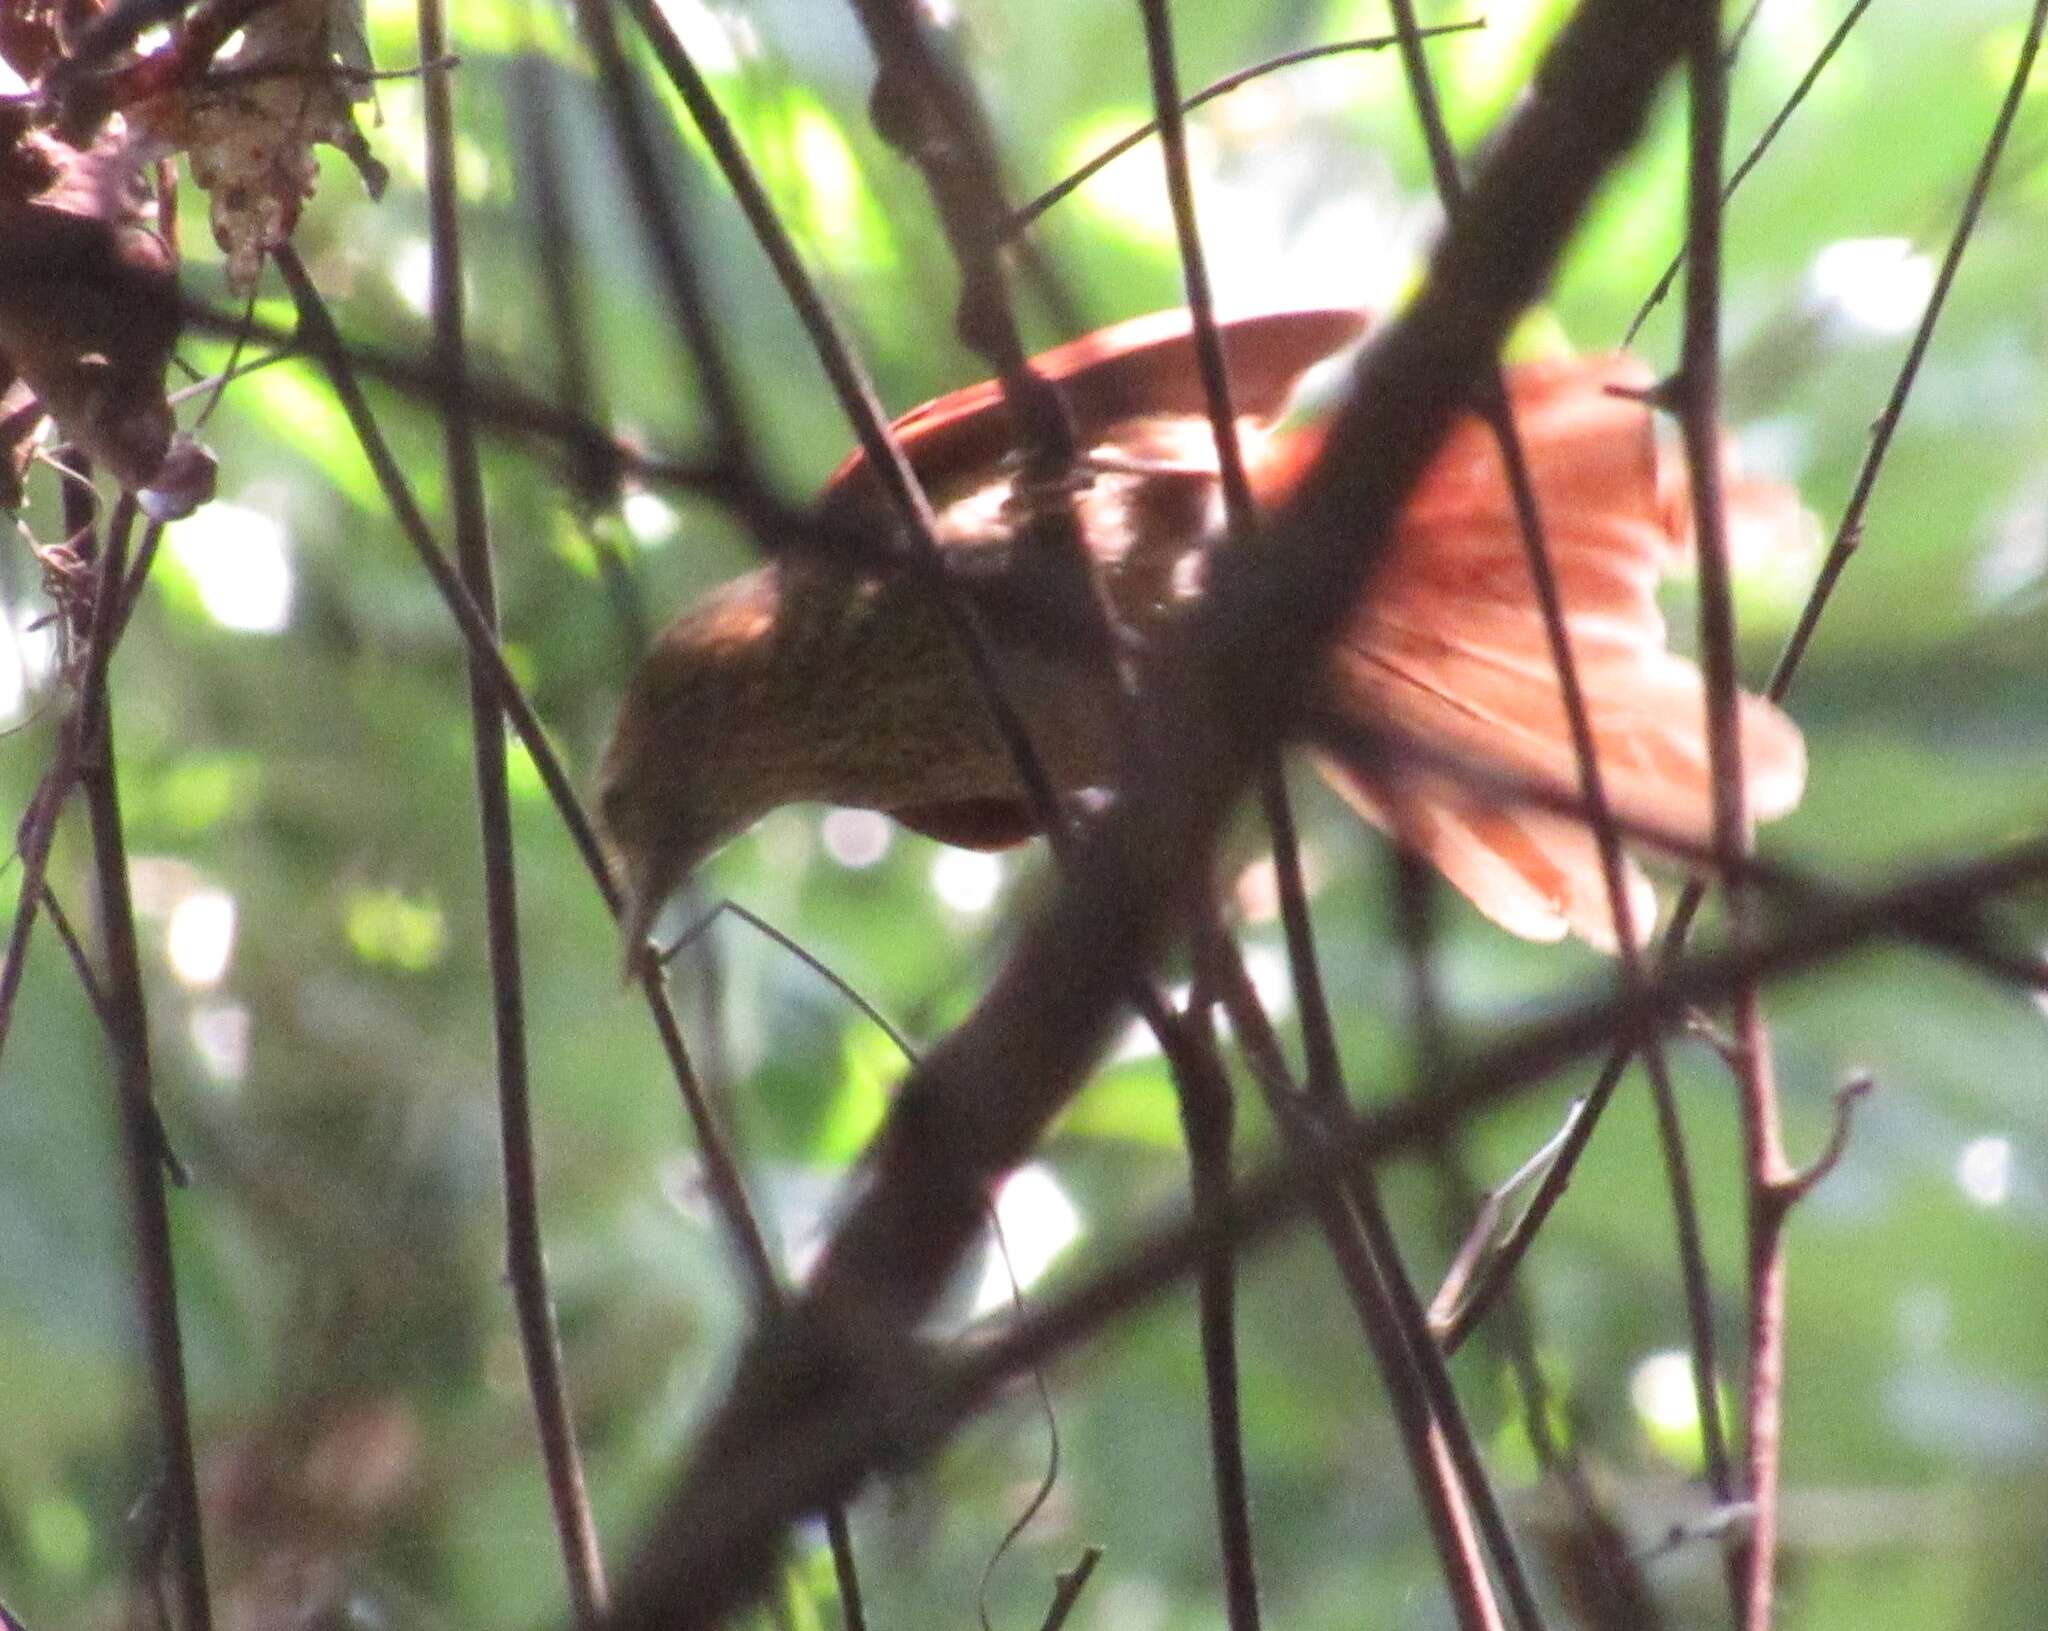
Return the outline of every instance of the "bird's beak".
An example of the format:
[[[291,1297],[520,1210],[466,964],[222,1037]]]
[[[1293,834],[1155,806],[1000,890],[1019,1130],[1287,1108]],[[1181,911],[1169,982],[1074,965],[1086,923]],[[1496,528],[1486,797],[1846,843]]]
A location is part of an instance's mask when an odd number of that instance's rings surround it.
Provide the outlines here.
[[[621,918],[621,984],[631,986],[655,965],[656,951],[650,940],[651,926],[659,905],[635,892],[628,896]]]
[[[656,966],[660,957],[651,941],[651,932],[664,907],[693,875],[709,851],[657,845],[645,851],[629,850],[614,853],[615,873],[622,901],[618,919],[621,937],[621,969],[624,982],[631,985]]]
[[[668,885],[648,868],[628,862],[620,868],[623,900],[619,920],[621,940],[621,981],[629,987],[656,966],[656,951],[651,942],[651,931],[655,920],[669,892]]]

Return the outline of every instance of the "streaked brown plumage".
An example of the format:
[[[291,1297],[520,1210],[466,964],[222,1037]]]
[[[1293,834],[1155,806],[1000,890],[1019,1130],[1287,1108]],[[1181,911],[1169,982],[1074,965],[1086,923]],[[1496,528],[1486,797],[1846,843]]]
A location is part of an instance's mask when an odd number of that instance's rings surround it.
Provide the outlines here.
[[[628,946],[638,946],[655,907],[717,846],[784,802],[821,801],[880,809],[931,835],[986,846],[1018,841],[1035,829],[968,669],[927,590],[909,574],[846,569],[809,557],[763,568],[716,591],[665,630],[630,684],[602,770],[602,815],[632,903]],[[1667,649],[1655,585],[1684,555],[1690,528],[1682,475],[1655,444],[1648,409],[1610,388],[1648,385],[1648,372],[1624,357],[1527,364],[1508,372],[1509,397],[1527,449],[1611,801],[1623,817],[1700,838],[1711,824],[1699,672]],[[1498,455],[1483,425],[1460,422],[1410,502],[1374,599],[1332,652],[1317,705],[1361,720],[1386,722],[1455,752],[1575,792],[1577,780],[1561,702]],[[1073,494],[1077,517],[1118,617],[1141,638],[1198,596],[1220,518],[1216,464],[1184,313],[1169,312],[1104,330],[1038,360],[1064,386],[1087,454]],[[898,423],[906,451],[932,496],[949,562],[976,600],[1008,688],[1056,782],[1079,789],[1105,777],[1110,712],[1075,643],[1046,628],[1026,556],[1013,553],[1019,501],[999,393],[983,384],[927,404]],[[1413,775],[1399,789],[1405,836],[1489,916],[1530,938],[1615,939],[1591,835],[1563,816],[1489,806],[1440,779]],[[1358,312],[1311,310],[1240,320],[1225,329],[1248,464],[1263,499],[1279,499],[1316,451],[1318,424],[1289,399],[1304,374],[1365,329]],[[1767,702],[1746,697],[1742,720],[1751,809],[1760,820],[1788,811],[1802,791],[1805,755],[1797,729]],[[1794,496],[1782,488],[1736,483],[1730,508],[1764,548],[1781,547],[1809,525]],[[822,503],[838,520],[884,523],[874,477],[856,456],[833,477]],[[1370,820],[1387,825],[1388,791],[1327,763],[1325,773]],[[1655,903],[1631,869],[1640,933]]]

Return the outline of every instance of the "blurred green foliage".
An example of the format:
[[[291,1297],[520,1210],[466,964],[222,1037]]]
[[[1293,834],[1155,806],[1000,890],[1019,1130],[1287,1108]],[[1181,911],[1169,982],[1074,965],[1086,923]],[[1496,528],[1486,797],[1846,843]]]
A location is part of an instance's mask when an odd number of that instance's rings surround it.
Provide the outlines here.
[[[164,1119],[195,1180],[173,1205],[215,1577],[230,1624],[551,1625],[565,1609],[500,1263],[488,1002],[459,643],[314,372],[293,362],[237,382],[203,432],[223,458],[222,504],[177,526],[113,672]],[[2048,1045],[2040,1005],[1919,955],[1886,951],[1774,990],[1769,1003],[1794,1151],[1816,1150],[1845,1075],[1876,1077],[1847,1156],[1792,1227],[1785,1626],[2031,1629],[2048,1609]],[[2048,105],[2036,86],[1885,476],[1867,534],[1792,702],[1814,752],[1810,798],[1768,843],[1812,870],[1861,879],[2038,831],[2048,791],[2048,368]],[[574,1401],[608,1556],[617,1562],[728,1360],[745,1315],[649,1025],[617,984],[611,926],[523,758],[515,808],[546,1229]],[[1797,482],[1826,524],[1838,515],[2014,60],[2021,6],[1880,0],[1730,210],[1725,306],[1732,415],[1750,466]],[[151,1473],[104,1043],[55,938],[39,934],[0,1074],[0,1592],[35,1627],[116,1622]],[[850,14],[812,0],[670,7],[895,407],[973,377],[946,320],[955,282],[917,182],[865,123],[869,62]],[[1314,1240],[1294,1237],[1247,1266],[1243,1345],[1256,1526],[1272,1623],[1301,1629],[1448,1625],[1390,1421],[1333,1275]],[[481,353],[538,391],[558,377],[514,131],[513,53],[536,41],[563,120],[583,305],[608,417],[659,446],[689,448],[703,420],[568,25],[554,12],[489,0],[457,8],[465,245]],[[1291,69],[1197,114],[1192,131],[1216,276],[1227,304],[1398,297],[1436,219],[1397,64],[1385,53]],[[1190,1300],[1174,1295],[1050,1377],[1064,1456],[1056,1495],[993,1580],[996,1623],[1030,1626],[1084,1544],[1108,1550],[1075,1625],[1147,1631],[1221,1624]],[[1684,1485],[1694,1451],[1645,1391],[1685,1330],[1652,1118],[1631,1087],[1524,1273],[1540,1357],[1605,1488],[1651,1539],[1701,1503]],[[730,520],[671,494],[579,514],[548,463],[496,449],[487,464],[510,660],[585,779],[643,626],[748,560]],[[812,972],[730,919],[677,972],[684,1011],[779,1237],[800,1261],[899,1069],[888,1045]],[[994,881],[899,831],[871,866],[840,865],[809,810],[780,812],[716,862],[710,885],[774,919],[925,1040],[971,1003],[1043,858],[1006,860]],[[1135,6],[980,1],[941,8],[989,106],[1019,198],[1145,116],[1145,68]],[[854,1517],[874,1625],[963,1624],[984,1563],[1046,1464],[1046,1423],[1022,1388],[924,1474],[869,1492]],[[766,460],[794,496],[833,467],[849,438],[796,325],[690,132],[669,153]],[[426,343],[419,89],[381,84],[373,143],[397,179],[379,205],[331,158],[298,240],[352,339],[415,351]],[[1040,1289],[1176,1204],[1184,1183],[1172,1095],[1156,1058],[1130,1049],[1073,1108],[1044,1155],[1081,1231]],[[1306,779],[1300,785],[1323,952],[1355,1088],[1394,1092],[1409,1063],[1382,848]],[[1683,101],[1678,96],[1579,239],[1546,319],[1583,349],[1613,345],[1677,242]],[[1156,149],[1144,146],[1050,216],[1040,238],[1073,322],[1106,322],[1178,299]],[[1460,1030],[1475,1035],[1607,973],[1591,954],[1515,944],[1446,898],[1440,972]],[[1742,1210],[1729,1083],[1702,1046],[1675,1057],[1703,1202],[1723,1353],[1740,1351]],[[1433,56],[1457,131],[1470,144],[1519,90],[1562,4],[1501,0]],[[1190,85],[1299,44],[1385,29],[1375,3],[1176,6]],[[0,759],[7,808],[21,810],[51,747],[54,694],[33,561],[0,551],[13,728]],[[1735,77],[1731,159],[1778,107],[1840,11],[1822,0],[1766,0]],[[1456,1367],[1477,1427],[1539,1557],[1559,1511],[1533,1474],[1498,1343],[1483,1332]],[[1803,598],[1813,560],[1744,563],[1748,671],[1760,678]],[[1559,1122],[1571,1080],[1489,1118],[1461,1153],[1479,1183],[1511,1171]],[[1434,1282],[1459,1223],[1430,1174],[1405,1173],[1390,1190],[1422,1283]],[[1695,1545],[1651,1565],[1677,1625],[1726,1623],[1713,1554]],[[437,425],[383,392],[377,406],[421,498],[445,527]],[[404,0],[375,0],[370,37],[385,66],[417,56]],[[52,869],[58,896],[87,917],[83,832],[67,819]],[[221,295],[201,201],[186,197],[190,287]],[[1651,319],[1641,349],[1675,356],[1675,300]],[[794,1573],[830,1595],[819,1537],[807,1534]],[[1063,337],[1055,308],[1026,294],[1034,337]],[[834,1623],[793,1586],[786,1624]],[[630,562],[623,598],[597,568],[604,550]]]

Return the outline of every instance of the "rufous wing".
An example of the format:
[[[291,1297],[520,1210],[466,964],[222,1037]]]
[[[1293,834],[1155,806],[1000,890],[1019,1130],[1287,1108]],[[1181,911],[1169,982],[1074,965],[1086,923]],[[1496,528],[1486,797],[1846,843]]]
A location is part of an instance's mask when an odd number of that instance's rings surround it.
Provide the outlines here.
[[[1655,441],[1647,408],[1627,393],[1649,384],[1648,372],[1626,358],[1581,358],[1510,370],[1508,393],[1528,461],[1608,801],[1620,818],[1703,845],[1711,830],[1712,797],[1701,674],[1693,662],[1670,651],[1655,589],[1690,547],[1690,517],[1676,463]],[[1387,566],[1327,668],[1328,703],[1363,723],[1389,727],[1435,749],[1576,798],[1580,779],[1562,696],[1505,474],[1490,431],[1475,418],[1457,425],[1404,512]],[[1325,774],[1360,813],[1416,848],[1489,917],[1530,939],[1577,936],[1611,949],[1618,940],[1596,845],[1586,825],[1554,811],[1516,808],[1458,786],[1443,771],[1407,774],[1388,787],[1351,762],[1324,756]],[[1739,716],[1749,811],[1760,821],[1787,813],[1803,791],[1806,753],[1798,728],[1768,701],[1744,695]],[[1728,495],[1753,548],[1796,547],[1812,523],[1789,489],[1738,481]],[[1632,929],[1640,939],[1653,928],[1655,895],[1631,863],[1626,880]]]
[[[1083,446],[1121,421],[1143,416],[1204,413],[1205,403],[1188,312],[1178,309],[1149,314],[1091,333],[1032,359],[1035,372],[1059,385]],[[1242,414],[1263,417],[1276,414],[1304,371],[1363,335],[1371,320],[1362,310],[1315,308],[1238,316],[1220,324],[1236,409]],[[1016,449],[1016,431],[998,383],[991,381],[960,389],[910,410],[893,426],[906,457],[926,489],[940,489],[1000,465]],[[820,502],[829,510],[874,502],[880,491],[863,452],[855,452],[830,476]]]

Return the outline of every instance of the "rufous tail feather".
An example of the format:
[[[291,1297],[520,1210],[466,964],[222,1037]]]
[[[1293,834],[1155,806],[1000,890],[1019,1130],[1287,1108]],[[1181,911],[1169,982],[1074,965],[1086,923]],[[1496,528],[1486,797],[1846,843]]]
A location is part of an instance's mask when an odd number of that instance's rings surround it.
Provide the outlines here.
[[[1508,373],[1509,397],[1530,470],[1608,802],[1618,818],[1704,845],[1710,837],[1713,805],[1703,681],[1695,663],[1670,651],[1655,588],[1691,548],[1691,514],[1682,464],[1655,440],[1648,410],[1630,394],[1650,384],[1649,372],[1630,359],[1607,356],[1524,365]],[[1365,725],[1389,727],[1433,747],[1576,799],[1581,784],[1568,721],[1508,484],[1491,431],[1474,418],[1456,426],[1403,515],[1386,570],[1330,660],[1327,703]],[[1434,771],[1400,774],[1399,784],[1325,754],[1323,772],[1360,813],[1419,851],[1485,914],[1517,934],[1546,941],[1571,933],[1611,950],[1618,939],[1597,847],[1586,824],[1552,810],[1508,806]],[[1790,811],[1804,790],[1805,750],[1798,728],[1770,702],[1746,694],[1740,701],[1741,755],[1751,818],[1765,821]],[[1814,528],[1794,493],[1773,484],[1731,480],[1727,508],[1744,552],[1798,548]],[[1632,861],[1626,879],[1631,924],[1639,940],[1654,928],[1655,894]],[[1299,469],[1305,451],[1291,444],[1264,473],[1269,493]]]

